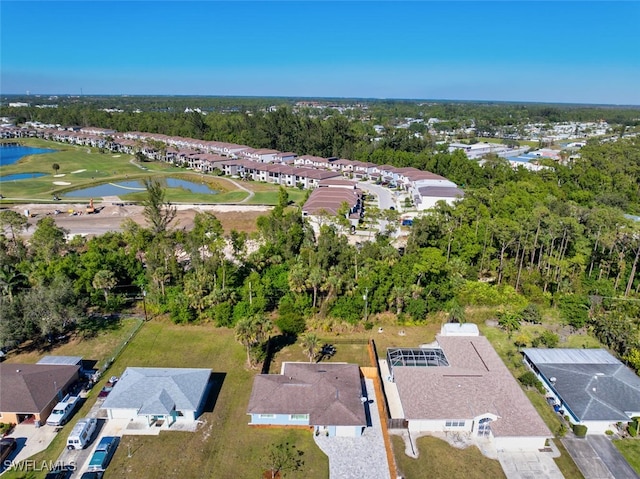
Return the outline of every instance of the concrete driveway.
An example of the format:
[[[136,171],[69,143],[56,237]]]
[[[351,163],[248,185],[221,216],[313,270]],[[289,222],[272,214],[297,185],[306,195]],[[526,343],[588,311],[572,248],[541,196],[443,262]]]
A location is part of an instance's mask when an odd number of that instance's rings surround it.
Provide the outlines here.
[[[567,450],[582,473],[585,479],[639,479],[639,477],[622,456],[615,447],[609,438],[605,436],[594,435],[589,436],[585,439],[573,437],[566,437],[561,440]]]
[[[17,424],[9,436],[15,438],[18,444],[17,453],[12,460],[17,463],[30,457],[37,453],[42,451],[48,447],[55,437],[59,428],[45,425],[37,428],[32,424]]]
[[[381,422],[375,402],[379,399],[376,395],[372,379],[365,379],[368,397],[375,401],[367,405],[370,411],[368,415],[371,419],[371,427],[367,427],[363,435],[359,437],[337,437],[313,436],[318,447],[329,457],[329,479],[390,479],[389,469],[383,435]]]
[[[507,452],[501,451],[497,453],[499,461],[505,474],[508,479],[563,479],[563,476],[554,460],[554,454],[549,452]]]

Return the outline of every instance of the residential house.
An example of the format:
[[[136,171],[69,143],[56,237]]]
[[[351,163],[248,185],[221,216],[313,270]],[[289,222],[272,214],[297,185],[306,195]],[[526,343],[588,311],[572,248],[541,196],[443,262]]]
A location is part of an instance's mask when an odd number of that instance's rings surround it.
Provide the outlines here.
[[[385,389],[399,399],[401,406],[400,410],[392,411],[392,418],[405,420],[411,434],[435,433],[459,436],[473,442],[488,441],[498,450],[513,451],[535,451],[544,447],[547,439],[553,436],[517,382],[486,338],[479,335],[477,327],[454,324],[444,325],[434,344],[423,345],[419,348],[390,348],[387,352],[386,366],[389,370],[389,375],[384,383]]]
[[[106,410],[109,419],[123,418],[142,422],[148,426],[169,428],[176,422],[194,422],[202,413],[210,387],[212,370],[208,369],[180,368],[162,368],[128,367],[103,403],[102,408]]]
[[[80,366],[67,364],[13,364],[1,363],[0,368],[0,422],[17,424],[26,421],[32,421],[44,424],[51,411],[57,403],[70,389],[79,377]]]
[[[615,430],[615,424],[619,422],[626,423],[632,418],[640,415],[640,378],[630,369],[604,349],[575,349],[561,348],[553,349],[527,348],[522,351],[525,364],[535,373],[547,390],[548,402],[564,415],[569,417],[572,423],[587,426],[587,434],[602,434],[609,430]]]
[[[368,424],[365,412],[366,394],[363,379],[358,365],[343,363],[304,363],[284,362],[280,374],[260,374],[255,377],[247,411],[251,418],[249,424],[255,426],[305,427],[314,430],[316,434],[325,434],[329,436],[344,436],[355,437],[360,436]]]

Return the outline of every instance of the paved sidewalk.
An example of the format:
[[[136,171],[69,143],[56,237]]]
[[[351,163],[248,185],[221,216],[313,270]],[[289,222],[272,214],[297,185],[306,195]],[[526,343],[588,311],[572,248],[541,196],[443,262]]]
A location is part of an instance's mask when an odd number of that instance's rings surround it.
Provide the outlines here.
[[[389,470],[379,414],[375,403],[368,403],[370,411],[368,415],[372,422],[372,427],[367,427],[362,437],[336,437],[314,436],[316,443],[325,454],[329,457],[330,479],[390,479]],[[377,400],[372,379],[365,379],[369,399]]]

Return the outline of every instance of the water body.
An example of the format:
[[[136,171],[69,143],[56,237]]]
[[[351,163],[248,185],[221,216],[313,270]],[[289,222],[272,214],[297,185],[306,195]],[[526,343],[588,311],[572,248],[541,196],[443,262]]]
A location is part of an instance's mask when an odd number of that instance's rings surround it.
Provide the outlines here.
[[[21,173],[19,174],[14,174],[0,177],[0,182],[28,179],[41,177],[44,176],[48,176],[44,173]]]
[[[69,197],[93,197],[116,196],[145,190],[144,185],[141,181],[128,181],[124,182],[104,184],[96,186],[73,191],[65,193],[64,196]],[[180,188],[185,189],[193,193],[215,194],[218,192],[212,189],[206,184],[201,184],[175,178],[166,178],[166,184],[168,188]]]
[[[0,146],[0,166],[6,166],[15,163],[25,156],[37,154],[42,154],[51,153],[57,151],[52,149],[27,147],[16,145],[7,145],[5,146]]]

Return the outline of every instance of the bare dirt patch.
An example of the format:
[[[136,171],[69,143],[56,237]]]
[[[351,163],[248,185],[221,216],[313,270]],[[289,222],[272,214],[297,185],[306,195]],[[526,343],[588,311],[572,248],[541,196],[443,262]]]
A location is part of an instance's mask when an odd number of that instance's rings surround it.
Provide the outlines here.
[[[83,203],[32,204],[16,206],[11,209],[21,214],[28,209],[31,215],[28,221],[29,227],[22,235],[28,237],[33,233],[39,220],[46,216],[52,217],[58,226],[64,228],[69,231],[69,235],[95,236],[111,231],[122,231],[122,223],[128,218],[141,225],[147,225],[142,206],[108,202],[95,202],[96,214],[86,214],[87,205]],[[178,205],[176,218],[173,223],[174,228],[190,230],[193,226],[195,216],[199,212],[207,211],[215,215],[220,221],[226,233],[234,229],[241,232],[251,233],[257,231],[256,221],[259,216],[268,214],[269,207],[246,205]]]

